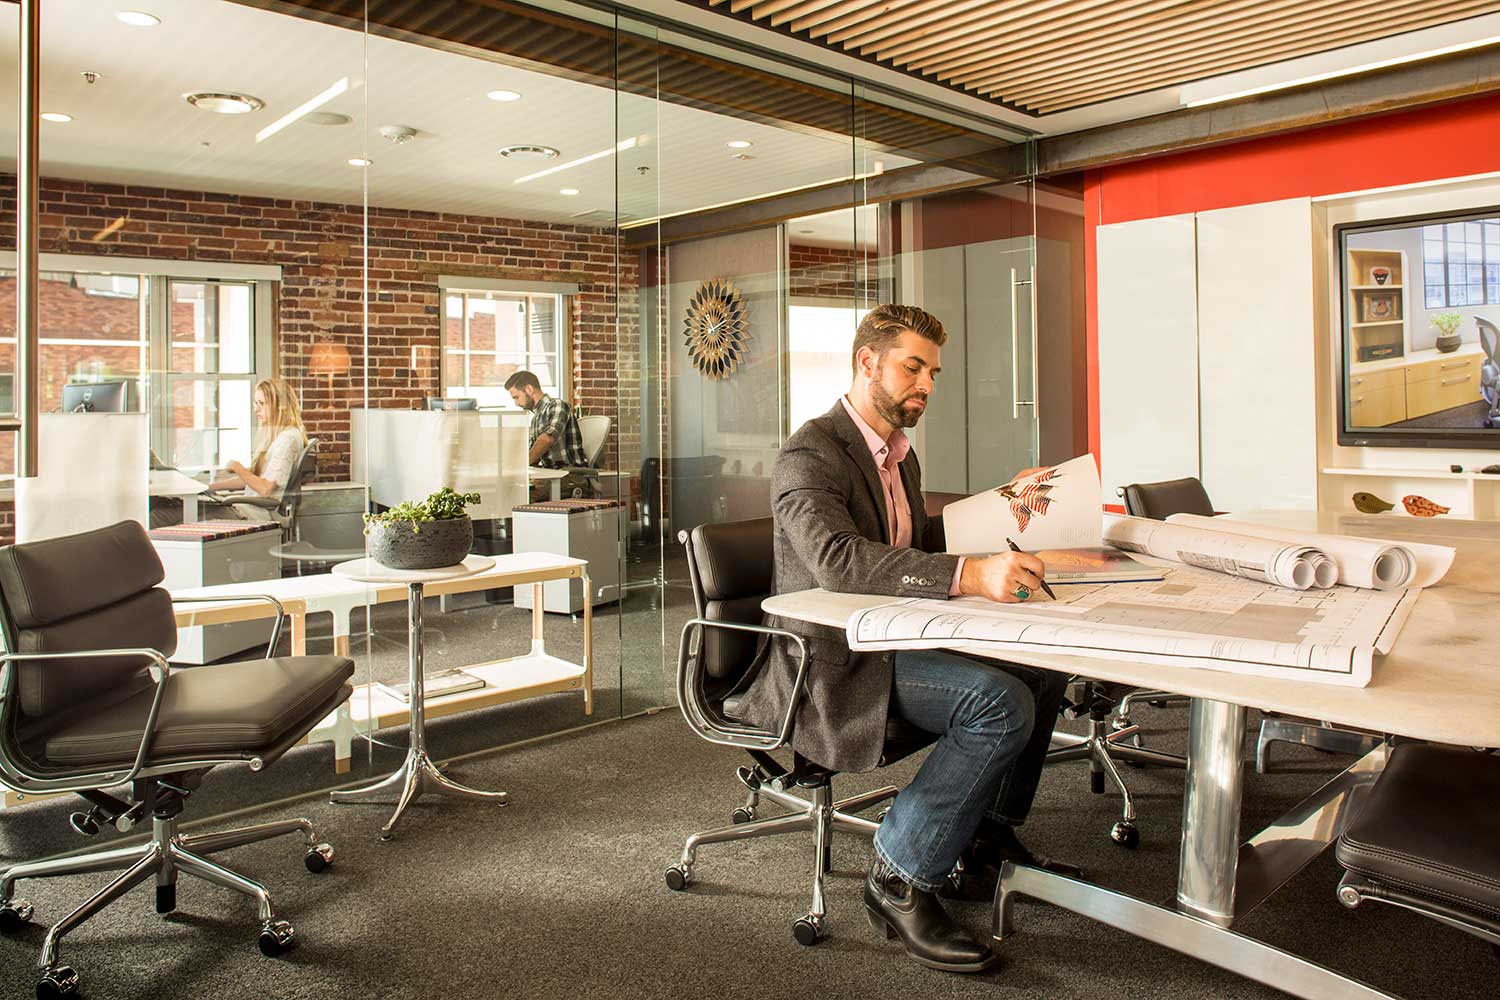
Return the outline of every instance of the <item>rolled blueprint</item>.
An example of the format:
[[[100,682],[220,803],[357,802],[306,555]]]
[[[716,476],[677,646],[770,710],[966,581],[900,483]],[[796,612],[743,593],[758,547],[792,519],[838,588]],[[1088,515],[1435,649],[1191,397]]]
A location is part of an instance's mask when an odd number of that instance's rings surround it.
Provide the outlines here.
[[[1315,533],[1224,518],[1210,518],[1189,514],[1177,514],[1168,518],[1169,523],[1206,530],[1316,547],[1337,565],[1337,583],[1349,586],[1380,590],[1424,587],[1436,583],[1446,572],[1454,557],[1454,549],[1442,546]]]
[[[1328,556],[1313,546],[1206,529],[1196,526],[1118,515],[1105,515],[1103,537],[1105,542],[1127,551],[1147,554],[1233,575],[1299,590],[1332,585]]]

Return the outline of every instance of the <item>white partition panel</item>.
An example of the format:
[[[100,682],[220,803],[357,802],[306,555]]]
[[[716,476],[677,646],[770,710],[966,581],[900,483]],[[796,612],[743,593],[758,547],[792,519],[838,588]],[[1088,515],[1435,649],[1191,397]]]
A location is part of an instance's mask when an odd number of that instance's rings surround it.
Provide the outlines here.
[[[1101,489],[1104,504],[1119,504],[1117,491],[1122,485],[1199,475],[1197,314],[1194,216],[1188,214],[1103,226],[1097,229],[1098,360],[1100,381]]]
[[[480,494],[480,503],[467,509],[474,519],[509,517],[513,504],[524,501],[526,486],[525,424],[494,413],[443,410],[435,411],[360,409],[351,410],[351,463],[353,479],[369,484],[373,501],[390,507],[408,500],[420,501],[442,487]]]
[[[1215,508],[1228,511],[1261,508],[1317,509],[1316,397],[1311,202],[1304,198],[1198,213],[1198,306],[1202,479]]]
[[[37,477],[16,479],[16,541],[29,542],[84,532],[126,520],[147,524],[148,447],[146,415],[141,413],[45,413],[39,415],[39,461]]]

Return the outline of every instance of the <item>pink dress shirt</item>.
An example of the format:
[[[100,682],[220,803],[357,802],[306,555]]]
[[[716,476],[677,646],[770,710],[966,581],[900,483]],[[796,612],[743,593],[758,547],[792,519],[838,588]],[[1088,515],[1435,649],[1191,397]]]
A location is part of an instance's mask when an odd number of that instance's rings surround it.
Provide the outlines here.
[[[860,415],[844,395],[841,400],[846,411],[863,436],[870,450],[885,496],[888,521],[888,533],[893,547],[910,547],[912,543],[912,521],[909,501],[905,492],[898,467],[910,451],[910,441],[903,431],[896,429],[889,439],[883,439]],[[959,585],[964,559],[960,556],[949,591],[950,596],[959,596]]]

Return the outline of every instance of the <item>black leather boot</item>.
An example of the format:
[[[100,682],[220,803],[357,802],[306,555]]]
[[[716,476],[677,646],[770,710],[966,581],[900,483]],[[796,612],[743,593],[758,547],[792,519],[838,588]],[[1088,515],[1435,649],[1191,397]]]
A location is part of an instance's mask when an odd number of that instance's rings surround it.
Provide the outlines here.
[[[868,918],[873,927],[889,938],[900,937],[908,955],[922,965],[948,972],[977,972],[990,968],[998,959],[989,946],[976,940],[950,917],[935,894],[921,890],[907,883],[877,858],[871,865],[864,892]]]
[[[1081,867],[1033,854],[1017,837],[1012,827],[995,823],[986,819],[969,847],[962,852],[958,869],[949,877],[940,893],[941,898],[968,901],[987,901],[993,899],[997,887],[1000,867],[1006,861],[1037,868],[1056,874],[1074,878],[1084,878]]]

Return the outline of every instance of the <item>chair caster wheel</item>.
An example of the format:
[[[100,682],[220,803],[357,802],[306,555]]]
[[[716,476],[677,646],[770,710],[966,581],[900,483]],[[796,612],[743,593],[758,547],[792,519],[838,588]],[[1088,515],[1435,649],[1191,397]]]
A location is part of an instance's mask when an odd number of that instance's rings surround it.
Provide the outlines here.
[[[1139,843],[1139,835],[1138,828],[1131,822],[1121,821],[1114,824],[1110,832],[1111,839],[1117,844],[1130,849],[1135,849]]]
[[[295,943],[295,930],[289,922],[282,920],[267,922],[259,936],[258,945],[261,952],[265,957],[278,957],[291,949]]]
[[[792,928],[794,940],[802,946],[809,947],[818,943],[823,938],[823,919],[819,917],[809,915],[795,921]]]
[[[321,843],[309,848],[304,858],[304,864],[308,871],[314,874],[322,873],[333,864],[334,851],[331,845],[326,843]]]
[[[0,933],[14,933],[31,921],[34,911],[33,906],[24,900],[13,900],[0,907]]]
[[[734,825],[739,825],[753,821],[756,817],[756,813],[753,808],[745,807],[738,807],[732,813],[731,820]]]
[[[673,891],[684,891],[692,881],[691,869],[682,865],[673,865],[666,870],[665,879],[667,886]]]
[[[100,830],[99,824],[91,812],[75,812],[69,815],[68,823],[73,830],[83,836],[92,837],[97,835]]]
[[[75,997],[79,994],[80,982],[78,974],[73,968],[66,966],[57,966],[44,974],[37,984],[36,989],[37,1000],[62,1000],[60,998]]]

